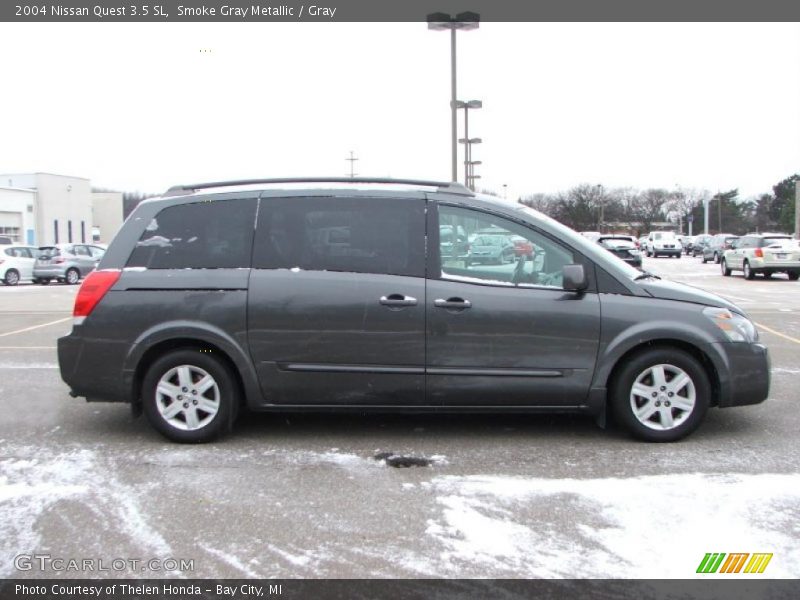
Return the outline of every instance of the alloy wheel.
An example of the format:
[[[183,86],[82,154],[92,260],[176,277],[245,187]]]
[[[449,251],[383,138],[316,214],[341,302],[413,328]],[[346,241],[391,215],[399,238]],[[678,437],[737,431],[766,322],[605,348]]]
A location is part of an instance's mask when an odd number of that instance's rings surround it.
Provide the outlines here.
[[[673,429],[681,425],[691,415],[696,403],[696,390],[693,380],[686,371],[674,365],[668,364],[658,364],[649,367],[640,373],[634,381],[629,398],[632,413],[639,422],[650,429],[664,431]]]
[[[190,431],[201,429],[210,423],[220,410],[220,389],[214,378],[202,368],[192,365],[179,365],[168,370],[161,378],[156,387],[156,406],[161,417],[172,426],[179,430]]]

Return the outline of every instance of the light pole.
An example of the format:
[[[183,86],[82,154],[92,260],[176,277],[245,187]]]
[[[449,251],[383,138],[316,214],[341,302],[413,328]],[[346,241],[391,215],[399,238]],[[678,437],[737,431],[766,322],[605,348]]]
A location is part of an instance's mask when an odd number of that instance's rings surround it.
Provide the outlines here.
[[[600,217],[598,225],[598,229],[601,234],[603,232],[604,212],[604,203],[603,188],[602,184],[597,184],[596,189],[597,187],[599,197],[600,207]]]
[[[483,161],[469,161],[469,174],[470,184],[467,186],[474,191],[475,189],[475,185],[474,180],[480,178],[480,176],[474,174],[474,167],[477,165],[481,165]]]
[[[470,109],[477,109],[482,108],[482,101],[478,100],[472,100],[468,101],[456,101],[456,109],[464,109],[465,121],[464,135],[466,139],[469,139],[468,125],[469,121],[468,116]],[[468,152],[465,152],[464,163],[464,182],[467,187],[469,187],[469,177],[470,173],[469,162],[472,159]]]
[[[432,13],[427,15],[428,28],[437,31],[450,30],[451,34],[451,132],[452,173],[451,177],[452,181],[457,181],[457,92],[456,69],[456,30],[472,30],[478,28],[480,17],[478,13],[470,12],[461,12],[454,17],[446,13]]]
[[[473,178],[470,174],[469,168],[469,164],[471,161],[471,146],[474,144],[478,144],[482,143],[482,138],[461,138],[457,141],[465,145],[465,154],[467,165],[467,170],[466,174],[467,180],[464,184],[474,190],[474,187],[470,187],[470,178]]]

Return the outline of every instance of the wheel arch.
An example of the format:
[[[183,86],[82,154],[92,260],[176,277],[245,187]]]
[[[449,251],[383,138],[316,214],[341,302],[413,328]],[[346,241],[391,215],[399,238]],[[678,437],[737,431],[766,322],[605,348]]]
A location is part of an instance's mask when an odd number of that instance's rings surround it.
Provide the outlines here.
[[[633,356],[646,350],[657,348],[666,348],[682,350],[697,360],[707,375],[711,386],[712,396],[710,400],[710,406],[718,406],[721,395],[721,382],[718,370],[709,354],[705,352],[697,345],[684,339],[665,337],[659,337],[632,345],[615,358],[613,362],[607,370],[602,381],[603,387],[609,389],[621,369]]]
[[[130,392],[131,403],[139,406],[141,402],[141,386],[147,369],[161,356],[168,352],[185,348],[209,351],[213,355],[220,359],[230,370],[239,388],[242,403],[246,404],[248,400],[258,398],[259,390],[254,369],[248,353],[232,338],[223,332],[210,328],[206,325],[181,323],[143,334],[133,345],[126,359],[123,375],[126,387]]]

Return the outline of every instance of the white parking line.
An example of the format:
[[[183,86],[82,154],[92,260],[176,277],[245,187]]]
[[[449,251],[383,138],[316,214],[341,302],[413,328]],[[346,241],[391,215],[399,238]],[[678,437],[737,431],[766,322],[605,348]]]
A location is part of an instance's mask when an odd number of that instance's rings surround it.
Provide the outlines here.
[[[9,336],[41,328],[60,323],[71,320],[73,317],[66,317],[68,318],[61,319],[43,324],[17,330],[0,334],[0,338]]]
[[[54,350],[58,348],[55,346],[0,346],[0,350]]]

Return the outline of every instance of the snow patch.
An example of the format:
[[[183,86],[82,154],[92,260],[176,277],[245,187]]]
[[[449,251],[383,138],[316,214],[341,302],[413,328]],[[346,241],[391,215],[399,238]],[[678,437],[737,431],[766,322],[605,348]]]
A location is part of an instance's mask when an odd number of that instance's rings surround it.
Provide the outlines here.
[[[113,478],[113,469],[101,464],[101,455],[92,450],[85,449],[42,457],[42,448],[16,448],[12,450],[6,447],[4,452],[15,455],[0,459],[0,577],[7,576],[13,572],[13,558],[16,554],[36,551],[42,539],[35,529],[40,517],[58,502],[64,500],[77,500],[98,516],[99,522],[123,533],[136,545],[149,552],[153,552],[160,556],[169,556],[172,550],[160,533],[151,526],[139,506],[137,491]],[[26,453],[36,458],[22,458]]]
[[[771,577],[797,577],[800,573],[800,527],[796,524],[800,502],[800,475],[718,475],[690,474],[606,479],[529,479],[492,476],[440,477],[431,481],[442,516],[428,521],[426,532],[442,547],[437,561],[443,571],[460,576],[479,576],[677,578],[693,577],[705,552],[772,552],[775,556],[769,567]]]

